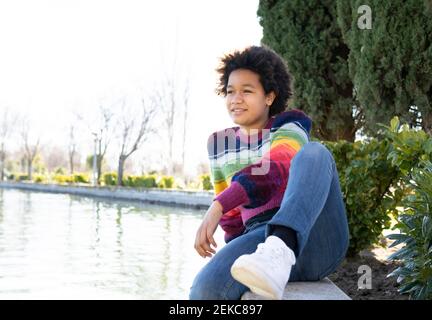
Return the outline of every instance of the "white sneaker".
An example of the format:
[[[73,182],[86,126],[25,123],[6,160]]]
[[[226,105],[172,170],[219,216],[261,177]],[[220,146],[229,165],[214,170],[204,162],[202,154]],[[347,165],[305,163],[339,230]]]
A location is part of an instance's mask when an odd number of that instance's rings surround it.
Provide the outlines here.
[[[251,291],[258,295],[273,299],[282,299],[284,290],[289,278],[292,266],[295,264],[296,260],[294,252],[278,237],[274,236],[268,236],[264,243],[260,243],[254,253],[243,255],[236,259],[231,268],[231,274],[236,280],[250,288]]]

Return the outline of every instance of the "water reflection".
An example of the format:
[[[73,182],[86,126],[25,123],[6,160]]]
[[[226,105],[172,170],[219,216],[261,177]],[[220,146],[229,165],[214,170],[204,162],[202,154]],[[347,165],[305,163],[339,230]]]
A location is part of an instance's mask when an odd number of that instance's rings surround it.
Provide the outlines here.
[[[195,274],[209,260],[203,260],[193,250],[194,236],[204,211],[198,210],[121,201],[110,201],[74,196],[0,189],[0,299],[11,298],[85,299],[112,299],[187,299],[189,288]],[[222,234],[219,230],[215,236],[220,248],[222,245]]]

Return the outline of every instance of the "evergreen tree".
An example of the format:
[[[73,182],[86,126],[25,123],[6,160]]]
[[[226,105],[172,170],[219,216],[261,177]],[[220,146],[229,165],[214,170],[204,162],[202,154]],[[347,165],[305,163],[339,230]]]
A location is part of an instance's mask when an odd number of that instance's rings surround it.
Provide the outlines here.
[[[410,123],[412,127],[420,126],[427,132],[432,133],[432,1],[428,0],[407,0],[403,1],[377,0],[337,0],[338,23],[345,41],[350,48],[349,61],[349,72],[354,84],[356,99],[362,107],[366,119],[364,132],[369,135],[376,135],[378,122],[389,123],[392,117],[396,115],[404,122]],[[366,11],[359,10],[360,6],[365,4],[369,6],[371,15],[371,29],[363,28]]]
[[[294,96],[293,103],[295,107],[303,110],[311,116],[314,122],[312,135],[320,139],[333,141],[343,139],[354,142],[356,131],[363,126],[363,111],[355,105],[353,97],[353,85],[349,76],[348,61],[349,49],[343,41],[336,17],[337,10],[336,3],[331,0],[261,0],[259,6],[258,13],[264,34],[262,43],[272,48],[284,58],[294,79]]]

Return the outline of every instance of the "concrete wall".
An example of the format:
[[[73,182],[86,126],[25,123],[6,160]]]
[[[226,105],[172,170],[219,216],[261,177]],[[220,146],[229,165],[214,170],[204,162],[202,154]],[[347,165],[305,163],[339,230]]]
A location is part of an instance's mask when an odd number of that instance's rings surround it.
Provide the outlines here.
[[[42,184],[19,182],[0,182],[0,188],[9,188],[43,192],[58,193],[62,193],[85,196],[124,200],[139,201],[144,201],[152,203],[171,205],[175,205],[198,208],[208,208],[212,201],[213,197],[213,192],[203,191],[192,191],[170,190],[165,190],[153,188],[145,189],[137,189],[125,187],[102,187],[80,186],[76,186],[49,184]]]

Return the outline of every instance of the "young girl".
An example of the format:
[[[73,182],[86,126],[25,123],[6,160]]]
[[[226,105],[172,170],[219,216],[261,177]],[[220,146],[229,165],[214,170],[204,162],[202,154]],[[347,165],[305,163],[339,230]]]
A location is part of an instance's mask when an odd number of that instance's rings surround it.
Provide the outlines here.
[[[223,56],[218,72],[220,77],[218,93],[225,96],[227,110],[233,121],[238,126],[213,133],[208,139],[208,148],[212,177],[216,195],[196,234],[195,249],[203,257],[212,257],[195,278],[190,293],[190,299],[238,299],[249,290],[267,298],[281,299],[288,281],[314,281],[322,279],[334,271],[344,258],[348,247],[348,225],[334,159],[326,147],[317,142],[309,142],[311,119],[300,110],[285,111],[288,99],[291,95],[290,86],[291,78],[281,57],[268,48],[254,46]],[[226,245],[216,253],[216,243],[213,236],[218,224],[225,232]]]

